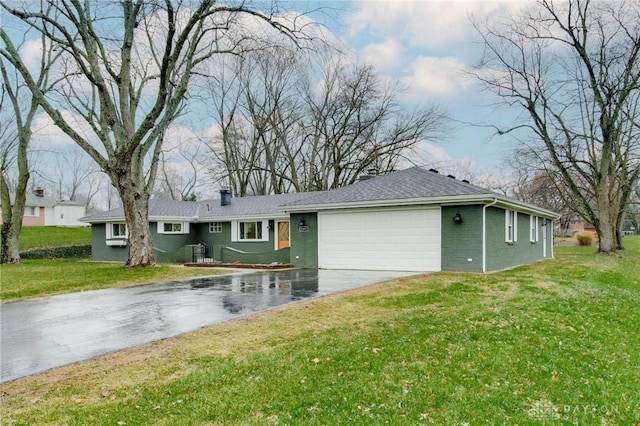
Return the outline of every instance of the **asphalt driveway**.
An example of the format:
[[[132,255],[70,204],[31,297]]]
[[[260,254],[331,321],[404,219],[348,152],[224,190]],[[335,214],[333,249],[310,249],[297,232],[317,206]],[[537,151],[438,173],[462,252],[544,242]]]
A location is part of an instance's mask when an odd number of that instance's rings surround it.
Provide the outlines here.
[[[0,304],[1,327],[0,336],[1,383],[45,371],[55,367],[93,358],[109,353],[192,331],[199,328],[285,304],[364,286],[414,273],[378,271],[289,270],[243,273],[123,288],[92,291]]]

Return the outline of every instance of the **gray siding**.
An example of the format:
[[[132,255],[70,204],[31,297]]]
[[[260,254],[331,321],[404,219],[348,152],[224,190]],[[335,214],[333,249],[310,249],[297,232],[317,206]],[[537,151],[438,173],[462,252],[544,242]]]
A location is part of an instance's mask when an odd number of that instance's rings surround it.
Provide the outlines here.
[[[317,213],[299,213],[291,214],[290,223],[291,252],[290,253],[292,265],[297,268],[301,268],[314,269],[318,267],[318,230]],[[303,217],[307,225],[307,232],[300,232],[299,224]]]
[[[106,224],[102,223],[92,224],[92,260],[97,261],[113,261],[125,263],[128,259],[128,246],[122,247],[114,247],[106,245]]]
[[[525,213],[518,212],[517,219],[517,241],[512,243],[505,242],[505,209],[490,207],[487,210],[487,271],[494,271],[512,267],[544,259],[541,219],[538,224],[539,234],[539,241],[534,243],[530,242],[530,215]],[[553,243],[551,238],[547,238],[547,256],[550,257],[550,245]],[[552,226],[547,226],[547,232],[551,232]]]
[[[188,246],[194,243],[197,231],[194,228],[194,224],[190,224],[189,229],[190,232],[186,234],[159,234],[157,231],[157,222],[150,222],[150,231],[153,243],[154,251],[154,257],[157,262],[180,262],[191,261],[191,250]]]
[[[213,233],[209,232],[209,222],[198,224],[195,239],[195,243],[203,243],[207,245],[207,257],[210,257],[217,261],[228,263],[232,263],[237,261],[241,263],[259,263],[266,264],[274,262],[289,263],[289,249],[276,250],[275,245],[276,233],[274,220],[269,220],[268,241],[253,242],[247,241],[241,241],[233,242],[231,239],[231,230],[232,222],[222,222],[222,232],[218,233]]]
[[[184,234],[157,234],[157,222],[150,222],[150,231],[153,243],[155,260],[159,262],[189,262],[193,260],[193,252],[192,245],[202,243],[208,246],[207,256],[220,261],[230,262],[239,261],[243,263],[254,263],[289,262],[289,250],[275,251],[274,246],[274,229],[268,230],[269,236],[269,241],[263,242],[231,242],[231,222],[223,222],[222,233],[209,233],[209,223],[190,223],[190,233]],[[109,247],[105,242],[106,224],[93,224],[92,229],[92,254],[93,260],[102,261],[117,261],[126,262],[128,255],[128,247]],[[247,253],[232,256],[230,250],[224,250],[229,247]],[[218,258],[214,257],[215,252],[219,254]],[[275,224],[270,220],[271,228]]]
[[[471,205],[469,206],[442,206],[442,233],[441,270],[447,271],[482,272],[482,205]],[[454,223],[453,218],[456,213],[460,213],[462,219],[462,223]]]

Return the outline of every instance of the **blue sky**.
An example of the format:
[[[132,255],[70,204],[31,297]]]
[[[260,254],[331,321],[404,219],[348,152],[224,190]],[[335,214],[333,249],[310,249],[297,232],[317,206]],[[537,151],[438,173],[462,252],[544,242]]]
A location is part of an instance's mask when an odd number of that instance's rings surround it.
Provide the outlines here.
[[[427,151],[434,165],[455,164],[465,164],[473,168],[472,174],[497,174],[503,167],[503,160],[515,142],[508,137],[493,137],[494,132],[489,128],[462,123],[484,124],[509,123],[519,111],[503,111],[491,106],[498,100],[482,90],[474,80],[466,73],[476,64],[482,53],[482,46],[470,20],[470,16],[489,17],[501,14],[530,3],[526,1],[504,1],[500,2],[475,0],[444,1],[434,0],[379,0],[381,1],[319,2],[342,11],[341,24],[329,25],[353,50],[360,58],[375,65],[382,74],[400,80],[409,87],[407,95],[409,102],[416,101],[432,102],[444,106],[456,121],[447,139],[430,146]]]
[[[483,91],[467,73],[480,58],[482,46],[470,20],[471,15],[482,17],[498,15],[531,3],[531,0],[509,1],[457,0],[413,0],[311,1],[296,0],[287,4],[288,8],[298,11],[318,10],[309,17],[323,23],[361,60],[372,63],[385,78],[398,79],[408,87],[405,97],[409,109],[417,103],[434,103],[448,110],[454,121],[445,139],[422,144],[417,163],[429,167],[434,167],[462,178],[469,178],[480,184],[490,184],[486,177],[492,175],[500,179],[505,177],[504,161],[514,144],[510,136],[494,137],[493,130],[479,124],[509,123],[520,111],[503,111],[490,106],[498,100]],[[74,146],[67,137],[51,123],[47,116],[41,115],[36,123],[37,129],[34,134],[35,146]],[[185,144],[192,131],[175,124],[171,139],[178,144]],[[76,122],[78,127],[84,126],[81,122]],[[29,48],[22,51],[28,55]]]

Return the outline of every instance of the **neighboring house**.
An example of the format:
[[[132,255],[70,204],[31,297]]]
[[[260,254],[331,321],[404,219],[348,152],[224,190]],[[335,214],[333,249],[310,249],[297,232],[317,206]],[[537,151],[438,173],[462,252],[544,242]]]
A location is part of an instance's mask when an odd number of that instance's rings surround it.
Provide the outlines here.
[[[637,233],[637,230],[635,226],[634,227],[634,222],[630,219],[626,219],[623,224],[623,230],[622,228],[623,235],[633,235]]]
[[[556,235],[566,237],[570,237],[579,232],[595,232],[595,227],[578,216],[575,216],[561,224],[562,220],[556,222],[555,227],[555,231]]]
[[[84,203],[63,200],[59,201],[52,197],[46,196],[43,189],[38,188],[32,193],[26,194],[25,209],[23,220],[23,226],[88,226],[85,222],[78,220],[86,215],[86,208]],[[15,199],[15,194],[11,193],[10,196],[12,207]],[[0,216],[0,224],[2,220]]]
[[[555,213],[435,172],[415,167],[409,169],[361,181],[352,185],[330,191],[232,198],[229,192],[222,191],[220,200],[189,202],[154,199],[150,201],[149,221],[157,261],[191,261],[195,254],[199,261],[213,260],[228,263],[289,263],[300,268],[353,269],[424,271],[494,271],[553,257],[553,221],[559,216]],[[92,223],[92,251],[94,260],[127,261],[127,232],[122,209],[92,215],[82,220]]]

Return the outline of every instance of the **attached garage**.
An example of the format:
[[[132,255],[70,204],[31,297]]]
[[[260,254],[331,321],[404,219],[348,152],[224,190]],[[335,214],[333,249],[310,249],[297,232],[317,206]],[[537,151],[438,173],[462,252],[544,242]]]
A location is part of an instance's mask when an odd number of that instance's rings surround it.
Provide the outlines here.
[[[318,268],[335,269],[387,270],[408,271],[441,271],[441,213],[439,207],[415,208],[350,209],[318,212]]]

